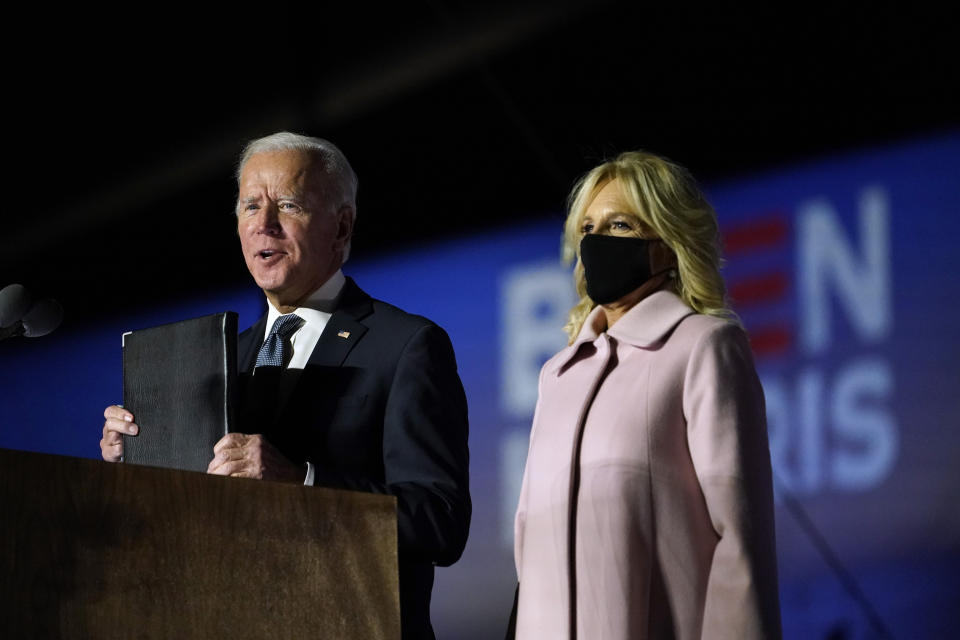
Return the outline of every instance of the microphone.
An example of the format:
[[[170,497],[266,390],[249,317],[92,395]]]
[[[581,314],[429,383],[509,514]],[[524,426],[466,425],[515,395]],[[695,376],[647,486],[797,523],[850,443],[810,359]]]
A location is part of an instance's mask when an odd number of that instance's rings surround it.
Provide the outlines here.
[[[0,329],[4,329],[13,325],[24,317],[30,309],[31,298],[25,287],[19,284],[11,284],[0,290]]]
[[[58,302],[50,298],[45,299],[31,305],[31,298],[25,287],[19,284],[11,284],[0,291],[0,340],[15,336],[37,337],[49,334],[59,326],[63,318],[63,308]]]
[[[59,326],[63,318],[63,308],[57,301],[47,298],[36,303],[22,319],[23,333],[26,337],[37,337],[49,334]]]

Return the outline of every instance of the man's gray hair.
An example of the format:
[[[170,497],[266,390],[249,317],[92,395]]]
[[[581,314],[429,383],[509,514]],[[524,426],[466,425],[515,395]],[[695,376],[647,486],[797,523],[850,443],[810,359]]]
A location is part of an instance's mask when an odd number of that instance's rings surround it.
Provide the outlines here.
[[[282,131],[249,142],[242,152],[236,172],[237,183],[239,183],[243,168],[250,157],[257,153],[294,150],[307,152],[316,156],[321,162],[321,169],[327,175],[333,177],[343,199],[340,204],[349,204],[355,209],[358,179],[346,157],[338,147],[328,140]]]
[[[328,140],[285,131],[281,131],[249,142],[243,150],[236,171],[236,178],[239,185],[244,166],[253,155],[260,153],[295,150],[309,153],[319,160],[321,171],[331,179],[328,185],[334,187],[329,195],[337,200],[335,210],[349,205],[354,221],[356,217],[356,198],[358,179],[346,157],[338,147]],[[349,240],[343,257],[344,263],[349,255],[350,245]]]

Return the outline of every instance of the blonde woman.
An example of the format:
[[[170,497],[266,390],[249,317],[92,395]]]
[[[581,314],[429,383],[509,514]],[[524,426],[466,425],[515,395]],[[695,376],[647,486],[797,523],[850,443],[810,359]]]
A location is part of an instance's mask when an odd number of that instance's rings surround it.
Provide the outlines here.
[[[517,639],[780,638],[771,477],[763,395],[744,331],[725,302],[715,213],[685,169],[663,158],[645,152],[630,152],[595,167],[578,182],[570,196],[564,238],[564,255],[575,260],[574,281],[581,300],[571,311],[568,324],[569,346],[547,361],[540,374],[539,393],[516,520],[515,556],[519,582],[515,632]]]

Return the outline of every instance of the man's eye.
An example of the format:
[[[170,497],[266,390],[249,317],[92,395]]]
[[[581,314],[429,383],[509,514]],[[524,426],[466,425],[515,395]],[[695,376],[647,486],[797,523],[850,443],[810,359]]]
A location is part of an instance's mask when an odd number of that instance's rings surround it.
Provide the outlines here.
[[[282,202],[278,205],[280,209],[286,211],[294,211],[299,210],[299,206],[295,203],[291,202]]]

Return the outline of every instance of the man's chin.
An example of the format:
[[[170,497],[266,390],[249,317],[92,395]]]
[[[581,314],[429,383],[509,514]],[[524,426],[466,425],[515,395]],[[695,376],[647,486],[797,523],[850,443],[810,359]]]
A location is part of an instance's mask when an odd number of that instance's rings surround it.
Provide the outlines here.
[[[264,281],[257,284],[274,307],[281,311],[283,307],[297,307],[301,301],[302,294],[298,288],[293,284],[285,281],[280,282]]]
[[[263,265],[254,265],[253,269],[249,269],[257,286],[265,291],[278,291],[290,286],[291,275],[287,269],[283,268],[270,267]]]
[[[255,281],[258,287],[267,295],[272,298],[282,298],[284,294],[289,288],[289,284],[282,278],[255,278]]]

